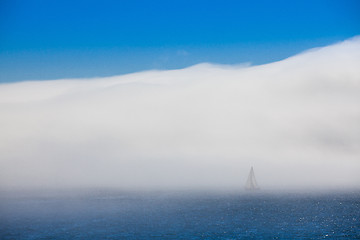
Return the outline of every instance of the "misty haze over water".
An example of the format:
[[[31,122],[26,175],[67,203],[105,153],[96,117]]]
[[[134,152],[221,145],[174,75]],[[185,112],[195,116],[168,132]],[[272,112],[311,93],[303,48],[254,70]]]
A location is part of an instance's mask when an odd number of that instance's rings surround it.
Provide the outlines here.
[[[147,72],[115,77],[86,80],[65,80],[0,84],[0,239],[242,239],[360,239],[360,233],[360,143],[360,87],[360,42],[358,37],[335,45],[310,51],[280,62],[259,66],[221,66],[205,64],[181,70]],[[251,185],[260,187],[259,191],[244,191],[251,165],[253,166],[257,184],[251,174]]]
[[[0,239],[254,239],[325,239],[360,239],[360,67],[360,38],[354,38],[334,45],[309,51],[279,62],[258,66],[226,66],[203,64],[180,70],[145,72],[107,78],[57,80],[0,84]],[[244,191],[245,184],[252,165],[256,178],[251,173],[250,190],[260,187],[260,191]]]

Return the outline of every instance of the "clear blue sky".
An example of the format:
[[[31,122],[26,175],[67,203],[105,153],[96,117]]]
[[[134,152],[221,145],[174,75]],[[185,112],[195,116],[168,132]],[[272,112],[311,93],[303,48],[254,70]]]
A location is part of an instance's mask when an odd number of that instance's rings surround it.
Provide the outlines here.
[[[269,1],[195,1],[177,1],[163,0],[140,1],[134,0],[124,1],[86,1],[62,0],[56,1],[42,0],[0,0],[0,82],[4,82],[81,77],[109,76],[151,69],[167,69],[180,68],[203,62],[230,64],[248,62],[259,64],[280,60],[309,48],[327,45],[360,34],[360,1],[353,0]]]

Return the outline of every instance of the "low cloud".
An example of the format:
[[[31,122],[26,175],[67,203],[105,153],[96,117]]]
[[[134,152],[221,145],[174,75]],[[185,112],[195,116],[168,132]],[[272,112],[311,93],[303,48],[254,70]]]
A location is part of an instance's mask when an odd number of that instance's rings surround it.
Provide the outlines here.
[[[230,66],[203,64],[179,70],[153,71],[103,78],[21,82],[0,85],[0,188],[113,187],[123,189],[194,189],[198,188],[221,189],[242,189],[251,166],[253,166],[261,188],[330,187],[360,187],[360,38],[354,38],[331,46],[311,50],[279,62],[257,66],[238,65]]]

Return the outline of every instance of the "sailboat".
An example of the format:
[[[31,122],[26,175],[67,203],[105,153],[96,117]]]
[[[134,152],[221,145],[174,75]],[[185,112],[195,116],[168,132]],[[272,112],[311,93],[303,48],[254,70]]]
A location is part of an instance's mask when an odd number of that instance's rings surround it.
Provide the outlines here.
[[[254,190],[259,190],[259,188],[257,182],[255,178],[255,176],[254,171],[252,166],[246,183],[245,188],[247,190],[253,191]]]

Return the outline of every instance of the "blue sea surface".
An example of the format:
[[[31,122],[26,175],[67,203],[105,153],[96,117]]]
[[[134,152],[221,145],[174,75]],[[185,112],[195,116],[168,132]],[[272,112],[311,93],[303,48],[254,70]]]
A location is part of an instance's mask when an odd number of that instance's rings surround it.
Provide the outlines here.
[[[0,197],[0,239],[142,239],[295,239],[360,239],[360,192],[310,194],[288,193],[277,194],[265,193],[232,194],[228,193],[217,194],[205,193],[154,193],[129,193],[110,191],[97,191],[92,193],[42,194],[15,194],[3,193]]]

